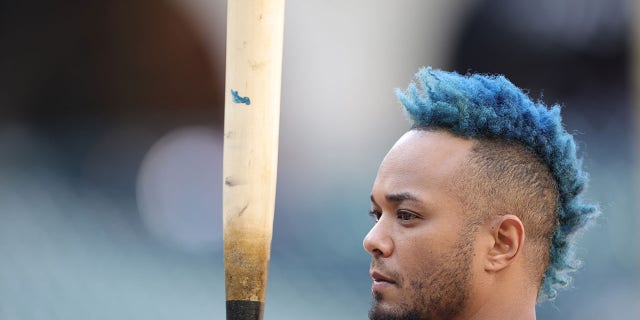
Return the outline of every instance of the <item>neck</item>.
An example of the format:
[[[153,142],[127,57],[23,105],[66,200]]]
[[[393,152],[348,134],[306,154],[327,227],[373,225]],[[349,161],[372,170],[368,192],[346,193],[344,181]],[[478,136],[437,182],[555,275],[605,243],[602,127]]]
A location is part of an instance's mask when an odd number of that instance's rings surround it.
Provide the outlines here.
[[[537,291],[535,286],[519,285],[508,285],[519,282],[494,281],[491,283],[487,283],[480,291],[478,296],[486,297],[484,299],[476,300],[473,305],[469,305],[468,312],[459,319],[463,320],[536,320],[536,311]]]
[[[531,305],[513,304],[507,302],[503,302],[498,304],[488,304],[484,305],[474,313],[462,319],[467,320],[536,320],[535,303]]]

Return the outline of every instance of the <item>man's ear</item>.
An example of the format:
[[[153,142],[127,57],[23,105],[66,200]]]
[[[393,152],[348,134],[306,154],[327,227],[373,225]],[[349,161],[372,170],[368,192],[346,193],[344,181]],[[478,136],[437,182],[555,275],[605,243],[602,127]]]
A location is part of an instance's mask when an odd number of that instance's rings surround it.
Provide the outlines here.
[[[491,221],[490,231],[494,245],[489,250],[485,265],[485,270],[489,272],[497,272],[507,267],[514,262],[516,258],[521,252],[525,238],[525,232],[524,227],[520,219],[514,215],[508,214],[497,217]]]

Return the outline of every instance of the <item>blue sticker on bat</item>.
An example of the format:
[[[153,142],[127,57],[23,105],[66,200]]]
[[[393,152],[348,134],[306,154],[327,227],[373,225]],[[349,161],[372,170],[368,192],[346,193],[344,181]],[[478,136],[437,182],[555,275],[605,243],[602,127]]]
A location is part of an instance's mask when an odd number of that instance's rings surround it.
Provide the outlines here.
[[[236,103],[243,103],[250,106],[251,102],[249,97],[243,97],[239,96],[238,92],[232,89],[231,88],[231,93],[233,97],[233,102]]]

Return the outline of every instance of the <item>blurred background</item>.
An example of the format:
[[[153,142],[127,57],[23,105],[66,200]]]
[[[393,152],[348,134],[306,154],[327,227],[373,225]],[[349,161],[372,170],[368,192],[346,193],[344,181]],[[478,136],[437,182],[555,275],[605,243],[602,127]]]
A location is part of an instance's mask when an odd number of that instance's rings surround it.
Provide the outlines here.
[[[221,189],[226,3],[220,0],[0,1],[0,319],[224,319],[224,280],[222,263]],[[562,104],[567,130],[575,134],[592,180],[586,198],[600,203],[604,215],[579,241],[578,252],[584,263],[570,289],[537,309],[540,319],[638,319],[640,314],[638,211],[638,161],[640,117],[636,107],[639,39],[636,22],[640,12],[632,0],[400,0],[396,1],[334,0],[288,1],[286,11],[278,191],[265,319],[365,319],[370,303],[369,259],[360,242],[373,223],[368,216],[370,190],[378,165],[389,147],[409,127],[392,90],[405,87],[420,66],[428,65],[449,70],[504,74],[538,100]]]

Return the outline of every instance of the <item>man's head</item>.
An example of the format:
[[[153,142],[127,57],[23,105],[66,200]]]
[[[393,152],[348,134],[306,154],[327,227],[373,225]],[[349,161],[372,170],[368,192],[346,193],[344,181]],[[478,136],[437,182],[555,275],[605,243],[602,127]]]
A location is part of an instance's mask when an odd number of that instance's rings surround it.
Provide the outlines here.
[[[376,319],[449,318],[476,310],[499,290],[504,294],[516,293],[527,297],[554,298],[558,287],[566,286],[569,279],[566,273],[577,266],[570,251],[573,237],[596,213],[595,207],[582,204],[578,196],[587,180],[576,157],[574,139],[562,128],[558,107],[548,108],[541,103],[535,103],[503,77],[478,75],[466,76],[423,68],[416,74],[420,87],[411,83],[406,94],[399,92],[399,97],[413,123],[413,129],[403,136],[388,153],[381,165],[372,191],[372,213],[378,221],[365,239],[364,246],[372,256],[372,268],[374,305],[369,316]]]

